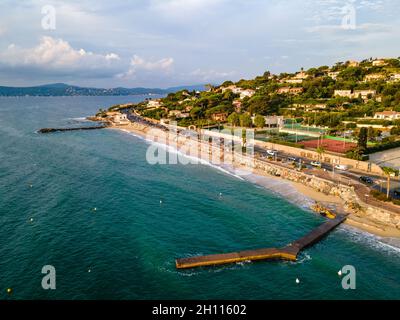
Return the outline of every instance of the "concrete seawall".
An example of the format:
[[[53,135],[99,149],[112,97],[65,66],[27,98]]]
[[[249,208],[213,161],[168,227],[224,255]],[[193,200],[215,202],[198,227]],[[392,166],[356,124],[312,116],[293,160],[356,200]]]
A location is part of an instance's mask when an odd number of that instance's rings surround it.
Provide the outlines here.
[[[358,197],[353,187],[342,183],[338,183],[289,168],[269,162],[260,160],[253,157],[237,153],[227,152],[220,147],[204,142],[200,142],[180,136],[174,142],[178,148],[182,151],[182,147],[186,150],[186,154],[194,156],[199,155],[206,161],[223,159],[224,163],[229,163],[236,166],[242,166],[257,169],[267,174],[275,177],[279,176],[283,179],[304,185],[326,195],[331,195],[342,199],[346,211],[353,213],[348,217],[348,221],[352,221],[352,217],[364,219],[363,224],[373,227],[380,226],[384,229],[387,227],[398,231],[400,235],[400,214],[383,209],[364,202],[363,200]],[[137,123],[133,123],[131,128],[145,135],[150,133],[152,129],[145,125]],[[164,132],[160,132],[156,135],[154,131],[148,138],[152,140],[157,140],[157,137],[169,134]],[[123,127],[115,129],[126,129]]]

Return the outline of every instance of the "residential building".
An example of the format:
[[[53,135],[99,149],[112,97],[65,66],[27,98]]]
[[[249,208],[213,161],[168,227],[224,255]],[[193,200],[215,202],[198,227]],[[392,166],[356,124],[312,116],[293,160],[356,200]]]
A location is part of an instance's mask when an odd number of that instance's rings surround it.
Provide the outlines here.
[[[363,100],[367,100],[376,96],[376,90],[355,90],[353,95],[354,95],[355,98],[361,97]]]
[[[334,96],[345,97],[349,98],[353,98],[352,90],[335,90],[334,92]]]
[[[290,87],[282,87],[278,89],[277,92],[279,94],[285,94],[290,92]]]
[[[233,107],[234,105],[235,111],[235,112],[240,113],[242,108],[242,101],[238,100],[234,100],[232,103]]]
[[[328,76],[332,78],[333,80],[337,80],[337,78],[340,73],[341,72],[328,72]]]
[[[193,105],[188,105],[190,106],[186,106],[184,110],[185,112],[189,112],[193,109]]]
[[[294,110],[299,109],[305,109],[303,110],[307,112],[310,111],[323,110],[327,108],[327,105],[325,104],[293,104],[292,107],[294,107]]]
[[[291,88],[289,87],[281,87],[283,88],[279,88],[277,91],[278,94],[291,94],[296,95],[302,93],[304,90],[304,88],[300,87]]]
[[[351,61],[349,61],[348,64],[349,67],[357,67],[361,64],[357,61],[353,60]]]
[[[377,81],[380,80],[385,79],[385,75],[384,74],[380,74],[376,73],[377,74],[372,74],[366,75],[365,80],[365,82],[373,81]]]
[[[376,96],[376,91],[374,90],[355,90],[353,93],[352,90],[335,90],[334,95],[337,96],[351,98],[349,99],[357,98],[361,97],[364,100],[368,100],[366,99],[372,98]]]
[[[298,79],[303,80],[307,79],[309,76],[306,72],[302,71],[298,73],[294,76],[294,79]]]
[[[230,85],[232,86],[224,87],[222,89],[222,93],[224,93],[229,90],[236,94],[239,94],[241,99],[243,99],[246,97],[251,97],[255,94],[255,90],[250,89],[246,89],[240,88],[234,85]]]
[[[249,89],[243,90],[242,88],[242,91],[238,92],[240,94],[240,98],[243,99],[247,97],[251,97],[255,94],[255,90]]]
[[[383,59],[376,59],[378,60],[374,60],[372,63],[373,66],[381,67],[382,66],[386,66],[387,64],[387,62]]]
[[[160,100],[149,100],[147,104],[147,108],[159,108],[162,104]]]
[[[189,113],[185,113],[181,111],[177,110],[174,110],[170,111],[168,115],[169,117],[182,118],[186,118],[190,117],[190,114]]]
[[[400,74],[392,74],[390,77],[390,81],[393,82],[395,82],[400,81]]]
[[[211,115],[213,121],[220,122],[226,122],[227,120],[228,114],[226,113],[214,113],[216,114],[212,114],[212,117]]]
[[[282,116],[266,116],[265,119],[266,127],[276,127],[280,128],[284,126],[284,117]]]
[[[118,112],[107,112],[106,115],[107,119],[115,125],[126,125],[130,124],[130,121],[128,119],[126,114]]]
[[[400,119],[400,112],[390,111],[386,111],[382,112],[379,112],[375,113],[374,118],[374,119],[387,120],[395,120]]]
[[[283,83],[296,84],[300,84],[304,82],[303,81],[302,79],[297,79],[291,78],[293,79],[285,79],[280,82]]]

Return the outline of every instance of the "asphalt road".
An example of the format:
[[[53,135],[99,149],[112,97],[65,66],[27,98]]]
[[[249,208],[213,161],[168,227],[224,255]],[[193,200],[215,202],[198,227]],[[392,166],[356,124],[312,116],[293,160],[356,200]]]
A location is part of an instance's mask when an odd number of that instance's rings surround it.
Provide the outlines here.
[[[322,170],[328,174],[330,180],[339,181],[343,183],[357,185],[361,184],[373,189],[386,193],[387,191],[387,178],[382,176],[367,174],[361,174],[360,172],[349,170],[345,171],[336,169],[331,164],[323,163],[321,168],[317,168],[311,165],[312,160],[281,152],[280,152],[274,157],[270,156],[265,149],[255,146],[255,156],[262,159],[272,158],[274,161],[278,160],[283,165],[288,165],[294,162],[287,159],[292,158],[296,158],[296,163],[300,164],[300,162],[307,167],[307,170],[311,173],[327,178],[328,176],[320,174]],[[400,199],[400,197],[393,194],[394,190],[400,189],[400,183],[398,179],[391,178],[391,193],[392,197]],[[371,185],[360,182],[360,176],[368,176],[375,182]]]

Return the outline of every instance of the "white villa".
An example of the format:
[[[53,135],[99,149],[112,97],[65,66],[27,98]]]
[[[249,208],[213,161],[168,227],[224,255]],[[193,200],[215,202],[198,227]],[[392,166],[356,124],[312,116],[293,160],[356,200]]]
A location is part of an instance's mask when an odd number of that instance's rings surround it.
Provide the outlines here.
[[[400,81],[400,74],[392,74],[390,77],[390,81],[394,82],[399,81]]]
[[[301,79],[297,79],[294,78],[290,79],[284,79],[280,82],[283,83],[295,84],[299,84],[303,83],[303,80]]]
[[[149,100],[147,104],[147,108],[159,108],[162,104],[160,100]]]
[[[383,74],[375,73],[377,74],[372,74],[366,75],[365,80],[365,82],[371,81],[375,81],[385,79],[385,75]]]
[[[291,88],[289,87],[282,87],[277,90],[278,95],[279,94],[287,94],[285,93],[296,95],[302,93],[304,90],[304,88],[300,87]]]
[[[345,97],[349,98],[353,98],[352,90],[335,90],[334,92],[334,96]]]
[[[292,106],[294,109],[295,110],[299,109],[297,108],[304,109],[306,112],[313,111],[323,110],[327,108],[327,105],[325,104],[319,103],[321,104],[293,104]]]
[[[279,82],[284,83],[297,84],[301,84],[303,81],[309,78],[309,76],[306,72],[302,71],[300,72],[298,72],[294,77],[286,79],[283,79]]]
[[[368,98],[371,97],[371,98],[376,96],[376,90],[355,90],[354,93],[354,97],[356,98],[360,97],[364,100],[370,99]]]
[[[106,112],[107,120],[111,121],[114,125],[126,125],[130,124],[130,122],[127,117],[127,115],[119,112]]]
[[[387,120],[395,120],[400,119],[400,112],[390,111],[386,111],[382,112],[379,112],[375,113],[374,118],[374,119]]]
[[[367,100],[368,99],[376,96],[376,91],[374,90],[355,90],[353,94],[352,90],[335,90],[334,94],[335,96],[344,97],[351,98],[349,99],[357,98],[361,97],[363,100]]]
[[[273,127],[282,128],[284,125],[284,117],[282,116],[266,116],[264,117],[265,121],[265,127],[269,127],[269,128]],[[254,123],[255,117],[254,115],[252,118],[253,123]]]
[[[182,118],[186,118],[190,117],[190,114],[189,113],[185,113],[181,111],[177,110],[173,110],[169,112],[168,116],[171,117]]]
[[[378,67],[382,66],[386,66],[387,64],[385,60],[383,59],[376,59],[378,60],[374,60],[372,63],[373,66],[378,66]]]
[[[340,73],[341,72],[328,72],[328,76],[332,78],[333,80],[337,80],[337,78]]]
[[[224,93],[229,90],[236,94],[238,94],[240,95],[240,99],[244,99],[246,97],[251,97],[255,94],[255,90],[250,89],[246,89],[240,88],[234,85],[233,85],[231,86],[230,86],[222,88],[222,93]]]

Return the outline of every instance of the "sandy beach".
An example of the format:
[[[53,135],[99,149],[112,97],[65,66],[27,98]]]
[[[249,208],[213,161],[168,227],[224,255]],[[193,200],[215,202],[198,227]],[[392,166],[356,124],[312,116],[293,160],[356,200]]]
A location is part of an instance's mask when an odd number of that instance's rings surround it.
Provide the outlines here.
[[[261,185],[269,190],[269,187],[262,183],[260,179],[265,179],[283,182],[293,187],[301,196],[305,201],[308,199],[308,203],[312,203],[317,202],[333,210],[338,213],[350,213],[348,218],[346,224],[380,237],[389,238],[400,238],[400,230],[387,226],[375,224],[369,220],[351,215],[351,212],[346,212],[341,198],[325,194],[317,191],[303,184],[276,177],[269,175],[261,170],[256,169],[252,169],[252,175],[258,177],[251,180],[255,183]],[[129,124],[131,125],[118,126],[114,126],[109,129],[114,130],[119,130],[127,132],[131,132],[142,137],[146,137],[150,129],[144,125],[140,124]],[[234,164],[234,168],[246,171],[248,169]],[[204,154],[205,158],[209,155]],[[282,194],[280,195],[284,196],[286,195]]]

